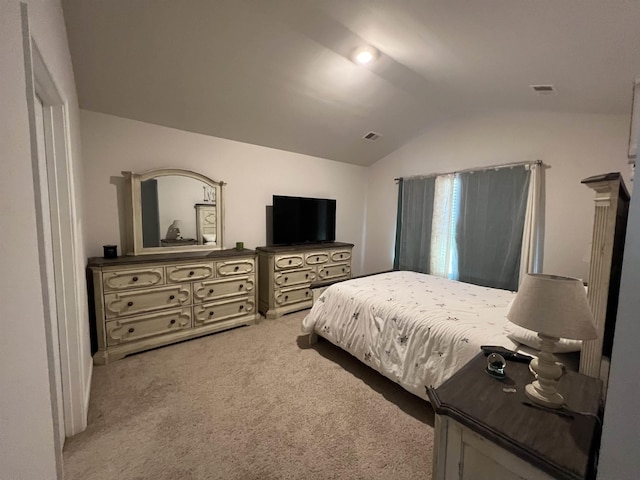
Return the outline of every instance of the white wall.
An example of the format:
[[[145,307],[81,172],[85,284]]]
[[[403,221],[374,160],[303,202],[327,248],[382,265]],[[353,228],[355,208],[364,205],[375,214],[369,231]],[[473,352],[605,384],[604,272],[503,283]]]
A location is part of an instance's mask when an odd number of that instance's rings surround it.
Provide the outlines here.
[[[0,478],[25,479],[56,479],[56,465],[43,306],[40,281],[40,255],[38,250],[29,121],[27,110],[27,90],[24,65],[20,2],[13,0],[3,0],[0,4],[0,124],[0,157],[3,170],[0,180],[0,218],[4,233],[0,242],[0,319],[3,329],[0,341]],[[28,1],[31,35],[37,44],[63,99],[68,103],[71,139],[71,155],[74,159],[76,189],[78,184],[79,137],[77,100],[63,17],[60,2],[52,0],[38,1]],[[84,282],[76,287],[81,292],[83,308],[86,314],[86,288]],[[82,273],[84,252],[79,248],[77,269]],[[82,224],[77,218],[76,227],[78,238],[82,238]],[[87,334],[84,360],[90,365]],[[88,331],[88,324],[85,314],[80,327]]]
[[[154,168],[171,167],[194,170],[216,180],[225,182],[225,248],[233,247],[237,241],[243,241],[247,249],[266,244],[266,205],[272,205],[272,194],[329,198],[337,199],[336,240],[355,244],[354,253],[353,274],[361,272],[362,236],[364,225],[367,172],[366,168],[269,148],[164,127],[83,110],[81,114],[82,141],[85,187],[86,250],[90,256],[102,256],[102,245],[112,243],[119,245],[122,253],[121,229],[123,212],[118,203],[118,188],[122,183],[121,170],[138,172]]]
[[[544,272],[587,278],[589,265],[582,260],[591,238],[594,212],[593,191],[579,182],[589,176],[616,171],[622,172],[628,188],[630,172],[626,156],[629,116],[607,115],[536,113],[494,113],[496,114],[448,122],[425,132],[420,136],[372,166],[369,174],[364,273],[382,271],[392,268],[397,201],[397,186],[393,179],[398,177],[434,173],[444,173],[468,168],[539,159],[551,167],[546,170],[546,229],[544,249]]]
[[[640,323],[637,316],[640,311],[640,205],[640,195],[633,195],[630,206],[626,240],[615,334],[605,412],[598,470],[598,480],[629,480],[638,478],[640,470],[640,444],[637,440],[640,429],[640,416],[637,408],[640,395],[640,382],[638,382],[638,372],[640,368],[640,361],[637,354],[637,343],[640,336]]]

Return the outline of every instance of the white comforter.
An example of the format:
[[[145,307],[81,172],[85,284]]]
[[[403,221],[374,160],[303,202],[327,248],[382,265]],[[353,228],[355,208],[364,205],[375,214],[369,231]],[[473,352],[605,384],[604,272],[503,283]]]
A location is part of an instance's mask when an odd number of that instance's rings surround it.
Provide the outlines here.
[[[346,281],[332,285],[321,296],[303,322],[303,333],[316,333],[349,352],[363,362],[418,396],[427,399],[425,386],[437,387],[478,353],[481,345],[499,345],[515,350],[518,345],[506,337],[507,327],[506,313],[515,293],[473,285],[408,271],[398,271]]]

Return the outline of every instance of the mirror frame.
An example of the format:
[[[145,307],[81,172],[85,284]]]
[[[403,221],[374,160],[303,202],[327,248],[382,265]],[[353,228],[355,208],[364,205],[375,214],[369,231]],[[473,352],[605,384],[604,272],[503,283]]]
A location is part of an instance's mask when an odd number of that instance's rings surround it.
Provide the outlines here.
[[[163,168],[149,170],[139,173],[124,170],[122,174],[127,180],[128,190],[126,194],[127,202],[126,214],[127,220],[127,234],[128,244],[125,250],[130,255],[140,255],[166,253],[188,252],[222,250],[224,246],[224,228],[223,187],[227,183],[220,181],[216,181],[202,174],[189,170],[174,168]],[[216,189],[216,206],[217,222],[216,229],[217,241],[215,246],[207,245],[193,245],[162,247],[144,247],[143,240],[142,223],[141,182],[162,176],[184,176],[198,180]]]

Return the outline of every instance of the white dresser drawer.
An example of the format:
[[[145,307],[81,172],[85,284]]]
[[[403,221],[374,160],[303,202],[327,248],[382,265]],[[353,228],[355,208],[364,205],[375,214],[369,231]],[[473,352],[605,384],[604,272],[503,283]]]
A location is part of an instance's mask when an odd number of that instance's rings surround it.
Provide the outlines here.
[[[106,324],[107,345],[111,346],[134,341],[165,334],[191,327],[191,308],[183,308],[159,313],[148,314],[130,317],[109,321]]]
[[[305,263],[308,265],[319,265],[327,263],[329,260],[329,254],[326,250],[321,252],[319,251],[317,252],[311,252],[305,254]]]
[[[144,267],[146,268],[112,271],[103,273],[103,283],[105,291],[115,291],[133,288],[141,288],[164,284],[164,267]]]
[[[213,263],[200,263],[198,264],[189,264],[166,267],[167,281],[175,283],[188,282],[195,280],[201,280],[213,277],[214,275]]]
[[[254,291],[255,286],[255,282],[254,278],[245,277],[233,278],[194,282],[193,287],[193,299],[194,303],[200,303],[212,301],[218,299],[232,297],[246,294]]]
[[[352,258],[352,254],[350,250],[335,250],[330,252],[330,257],[333,262],[343,262],[351,259]]]
[[[185,304],[189,304],[191,297],[190,290],[191,284],[187,285],[173,285],[142,290],[136,290],[105,294],[105,315],[107,319],[164,309],[171,307],[178,307]]]
[[[196,327],[250,314],[255,311],[255,302],[252,298],[244,297],[236,299],[200,305],[194,305],[193,309],[194,315],[194,326]]]
[[[274,284],[278,287],[285,287],[298,284],[308,284],[314,281],[316,277],[315,271],[309,268],[304,269],[280,271],[274,273]]]
[[[281,255],[276,255],[274,258],[275,269],[278,270],[291,269],[298,268],[304,266],[304,257],[300,254],[285,254]]]
[[[311,301],[313,296],[310,288],[306,286],[303,287],[277,290],[275,294],[275,301],[277,305],[281,306],[305,301]]]
[[[345,263],[341,264],[334,264],[326,265],[321,268],[318,273],[318,277],[320,281],[333,280],[343,278],[350,278],[351,270],[349,264]]]
[[[216,270],[219,277],[225,277],[235,275],[246,275],[254,272],[255,268],[255,263],[253,259],[247,259],[245,260],[232,260],[221,262],[216,262]]]

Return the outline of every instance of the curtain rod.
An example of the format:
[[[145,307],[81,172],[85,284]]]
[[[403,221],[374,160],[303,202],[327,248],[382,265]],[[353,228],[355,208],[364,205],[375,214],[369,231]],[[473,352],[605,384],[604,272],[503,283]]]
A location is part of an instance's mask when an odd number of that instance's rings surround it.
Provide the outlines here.
[[[544,165],[541,160],[531,161],[510,163],[484,167],[478,167],[443,173],[437,173],[422,175],[416,175],[408,177],[399,177],[394,179],[396,182],[403,179],[418,178],[426,178],[443,175],[456,174],[472,172],[479,171],[494,170],[518,166],[534,165],[535,164],[540,165]]]

